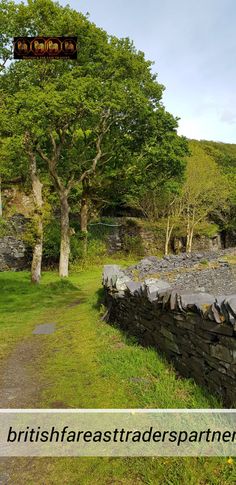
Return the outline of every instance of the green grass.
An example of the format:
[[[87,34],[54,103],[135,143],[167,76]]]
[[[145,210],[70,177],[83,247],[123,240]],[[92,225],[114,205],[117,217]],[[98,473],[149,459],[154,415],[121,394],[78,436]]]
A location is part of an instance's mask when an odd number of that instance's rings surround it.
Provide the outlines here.
[[[28,273],[0,273],[0,304],[1,312],[0,329],[1,333],[0,354],[3,363],[18,341],[26,337],[32,338],[32,330],[37,323],[57,322],[57,332],[46,337],[42,335],[43,349],[43,366],[39,367],[40,378],[46,383],[41,398],[41,407],[59,407],[96,408],[124,408],[128,407],[165,408],[206,408],[219,406],[215,398],[209,395],[190,380],[177,378],[173,368],[152,349],[144,349],[118,329],[101,321],[101,310],[98,303],[101,291],[101,267],[92,266],[71,275],[68,281],[60,281],[55,273],[45,273],[40,287],[31,287]],[[236,483],[236,473],[234,464],[228,464],[226,458],[80,458],[18,459],[11,460],[11,483],[19,485],[52,484],[63,485],[92,484],[107,485],[116,484],[179,485],[223,485]],[[80,302],[75,306],[69,306],[75,300]]]

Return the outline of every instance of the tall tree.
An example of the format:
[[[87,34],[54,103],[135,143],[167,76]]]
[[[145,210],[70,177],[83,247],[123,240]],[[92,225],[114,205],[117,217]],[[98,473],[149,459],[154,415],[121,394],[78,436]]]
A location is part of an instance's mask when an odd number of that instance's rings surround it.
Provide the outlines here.
[[[194,233],[197,225],[204,220],[219,207],[223,208],[229,196],[228,184],[226,179],[214,160],[208,155],[204,151],[197,142],[191,142],[190,147],[191,155],[188,160],[186,170],[186,178],[183,189],[182,200],[184,211],[183,210],[184,217],[187,223],[186,232],[187,241],[186,244],[186,248],[187,252],[191,252]]]
[[[1,80],[2,88],[12,100],[8,104],[9,114],[17,119],[18,128],[23,137],[28,132],[36,155],[40,156],[51,177],[61,205],[61,239],[60,276],[67,276],[70,248],[70,232],[69,219],[71,190],[74,184],[81,184],[81,227],[86,239],[89,199],[89,185],[96,187],[96,178],[104,183],[108,179],[123,180],[123,174],[127,171],[135,175],[137,181],[145,173],[146,179],[156,177],[157,173],[170,174],[181,171],[181,157],[185,150],[183,142],[176,135],[177,121],[164,108],[161,102],[163,86],[158,83],[155,75],[151,71],[151,63],[145,60],[143,53],[135,50],[133,43],[126,39],[110,37],[81,14],[50,0],[29,0],[27,6],[21,6],[30,18],[28,34],[35,35],[59,35],[78,34],[79,42],[79,61],[48,61],[17,62],[8,68]],[[21,13],[16,10],[17,19]]]

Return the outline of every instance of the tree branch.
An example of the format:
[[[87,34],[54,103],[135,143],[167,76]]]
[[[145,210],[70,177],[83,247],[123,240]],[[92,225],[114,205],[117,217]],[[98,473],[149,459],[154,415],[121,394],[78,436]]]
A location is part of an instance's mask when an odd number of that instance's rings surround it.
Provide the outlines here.
[[[83,182],[90,174],[95,173],[97,165],[99,161],[102,157],[103,156],[101,147],[102,143],[102,141],[105,135],[110,128],[111,124],[107,124],[107,120],[109,119],[110,113],[110,108],[108,108],[108,110],[102,113],[100,121],[100,127],[99,132],[100,132],[96,140],[96,153],[95,157],[91,160],[92,164],[91,168],[84,171],[79,180],[79,183]]]
[[[49,163],[49,158],[45,155],[43,151],[38,144],[36,147],[36,151],[40,156],[46,163]]]

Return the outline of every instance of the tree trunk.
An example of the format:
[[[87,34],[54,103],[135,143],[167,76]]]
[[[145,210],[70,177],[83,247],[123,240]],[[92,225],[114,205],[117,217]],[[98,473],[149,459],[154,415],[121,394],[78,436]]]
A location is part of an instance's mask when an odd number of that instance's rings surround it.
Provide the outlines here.
[[[59,273],[59,277],[68,277],[69,273],[69,267],[70,245],[70,234],[69,215],[70,209],[68,201],[68,196],[66,191],[62,191],[60,195],[61,211],[61,239],[60,250]]]
[[[40,240],[38,237],[38,242],[34,245],[33,252],[33,256],[31,266],[31,282],[35,284],[37,284],[40,282],[41,276],[42,256],[43,244],[43,238],[42,236]],[[38,230],[40,225],[41,227],[41,234],[43,234],[43,227],[42,223],[38,223]]]
[[[165,256],[167,256],[169,252],[169,246],[170,240],[174,226],[173,223],[170,227],[170,218],[168,215],[167,224],[166,232],[165,245]]]
[[[1,176],[0,178],[0,216],[1,218],[3,214],[2,207],[2,201],[1,186]]]
[[[171,237],[174,227],[174,223],[170,224],[170,216],[168,216],[167,221],[166,235],[165,242],[165,255],[166,257],[169,253],[169,245]]]
[[[35,157],[34,153],[30,151],[29,153],[30,175],[31,177],[32,191],[34,203],[34,220],[36,227],[36,238],[35,243],[33,249],[33,254],[31,266],[31,279],[32,283],[37,284],[40,282],[41,276],[42,256],[43,246],[43,227],[42,212],[43,204],[42,189],[43,185],[40,181],[37,171],[36,157]]]
[[[60,159],[62,149],[65,144],[66,132],[69,126],[67,122],[64,127],[58,132],[60,141],[61,142],[57,143],[52,131],[50,133],[52,153],[51,158],[47,157],[38,144],[36,147],[37,152],[47,165],[54,184],[55,190],[60,200],[61,218],[61,236],[60,249],[59,272],[59,277],[68,277],[69,273],[70,240],[70,223],[69,218],[70,208],[68,199],[74,180],[74,173],[66,183],[59,177],[57,165]]]
[[[194,231],[194,227],[192,227],[190,232],[189,243],[189,253],[193,252],[192,251],[192,244]]]
[[[167,223],[166,231],[165,244],[165,255],[168,255],[169,241],[169,232],[170,220],[168,216]]]
[[[186,248],[186,252],[189,253],[190,251],[190,220],[189,207],[187,210],[187,231]]]
[[[88,227],[88,208],[89,210],[88,202],[89,200],[87,187],[85,183],[83,183],[83,189],[81,202],[80,219],[80,228],[82,233],[83,243],[83,253],[85,257],[87,253],[87,247]]]

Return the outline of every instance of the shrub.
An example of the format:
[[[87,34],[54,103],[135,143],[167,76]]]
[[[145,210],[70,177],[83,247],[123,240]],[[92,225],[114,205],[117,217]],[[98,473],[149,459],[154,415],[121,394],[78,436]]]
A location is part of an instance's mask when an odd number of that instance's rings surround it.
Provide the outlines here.
[[[44,264],[49,265],[53,265],[57,263],[58,263],[60,254],[60,224],[58,220],[54,218],[54,220],[47,224],[44,229],[43,255],[43,258]]]
[[[9,226],[6,220],[2,218],[0,218],[0,237],[4,237],[5,236],[10,235],[10,231]]]
[[[125,234],[124,237],[124,251],[128,252],[128,253],[140,256],[144,255],[143,254],[143,250],[141,241],[140,236],[131,236],[127,234]]]

